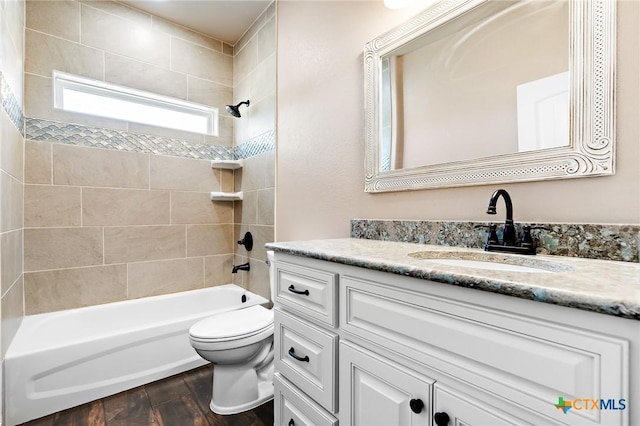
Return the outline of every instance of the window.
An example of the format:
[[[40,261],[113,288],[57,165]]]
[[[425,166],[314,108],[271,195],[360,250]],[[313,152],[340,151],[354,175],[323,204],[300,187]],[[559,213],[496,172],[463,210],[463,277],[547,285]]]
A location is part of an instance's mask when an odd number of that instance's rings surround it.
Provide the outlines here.
[[[218,109],[152,93],[90,79],[53,70],[54,107],[62,110],[164,127],[198,133],[218,136]]]

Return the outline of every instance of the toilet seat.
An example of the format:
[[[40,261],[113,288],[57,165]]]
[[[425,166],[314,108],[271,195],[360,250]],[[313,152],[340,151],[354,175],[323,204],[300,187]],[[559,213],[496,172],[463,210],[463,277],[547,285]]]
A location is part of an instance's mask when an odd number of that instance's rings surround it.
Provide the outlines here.
[[[233,346],[244,346],[260,340],[273,333],[273,311],[267,309],[260,305],[256,305],[251,307],[220,313],[204,319],[198,322],[191,327],[189,331],[189,336],[191,341],[199,346],[205,345],[222,346],[228,347]]]

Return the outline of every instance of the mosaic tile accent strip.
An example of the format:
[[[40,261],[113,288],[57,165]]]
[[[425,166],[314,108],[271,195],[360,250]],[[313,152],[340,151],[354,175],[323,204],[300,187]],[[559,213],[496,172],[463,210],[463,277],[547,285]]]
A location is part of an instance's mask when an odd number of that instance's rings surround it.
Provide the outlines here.
[[[163,155],[200,159],[231,159],[233,155],[233,149],[229,147],[197,143],[175,138],[170,138],[146,134],[140,134],[116,130],[30,118],[26,118],[26,138],[38,141],[49,141],[89,147]]]
[[[2,103],[2,106],[8,115],[10,119],[24,137],[24,117],[20,106],[17,100],[3,74],[0,71],[0,99]]]
[[[572,224],[553,224],[531,223],[532,229],[531,234],[537,242],[537,253],[542,254],[640,263],[640,226],[634,225]],[[488,236],[486,227],[490,222],[405,221],[399,220],[382,220],[352,219],[351,224],[351,237],[365,239],[475,248],[483,248]],[[522,224],[516,224],[517,235],[522,235]],[[501,226],[498,226],[498,236],[501,240]]]
[[[270,130],[235,147],[234,152],[234,159],[241,159],[250,158],[265,152],[270,151],[275,149],[275,131]]]
[[[266,132],[236,147],[230,147],[192,142],[183,139],[171,138],[147,134],[141,134],[75,124],[66,123],[27,117],[25,134],[28,139],[39,141],[48,141],[89,147],[146,153],[160,155],[165,155],[197,159],[215,160],[242,159],[251,157],[275,148],[275,131]]]

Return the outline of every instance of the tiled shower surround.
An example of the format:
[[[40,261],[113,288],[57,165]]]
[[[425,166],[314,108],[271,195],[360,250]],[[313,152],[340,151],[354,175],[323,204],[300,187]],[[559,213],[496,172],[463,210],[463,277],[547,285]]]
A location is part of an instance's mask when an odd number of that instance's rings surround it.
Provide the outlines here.
[[[634,262],[640,262],[640,226],[632,225],[582,224],[516,223],[517,236],[522,234],[522,225],[530,225],[535,228],[531,232],[537,243],[537,253],[542,254],[589,258],[594,259]],[[490,222],[418,221],[354,219],[351,223],[351,237],[378,240],[409,242],[415,243],[476,248],[483,248],[487,238],[487,231],[485,227]],[[498,224],[498,237],[502,238],[500,220],[491,223]]]
[[[24,314],[29,314],[92,305],[235,282],[261,294],[268,295],[266,256],[262,247],[273,238],[275,75],[275,5],[268,8],[234,47],[115,2],[55,1],[28,1],[26,7],[25,113],[24,258]],[[220,112],[220,136],[207,136],[64,112],[51,108],[51,73],[54,69],[217,107]],[[242,119],[230,118],[223,106],[236,102],[236,96],[251,98],[251,108],[243,111]],[[246,193],[243,202],[211,202],[210,191],[241,191]],[[244,159],[244,168],[236,171],[211,169],[211,159]],[[256,248],[250,254],[235,243],[247,229],[254,234]],[[251,258],[252,272],[231,275],[232,265]],[[138,30],[148,31],[150,46],[140,46],[135,36]]]

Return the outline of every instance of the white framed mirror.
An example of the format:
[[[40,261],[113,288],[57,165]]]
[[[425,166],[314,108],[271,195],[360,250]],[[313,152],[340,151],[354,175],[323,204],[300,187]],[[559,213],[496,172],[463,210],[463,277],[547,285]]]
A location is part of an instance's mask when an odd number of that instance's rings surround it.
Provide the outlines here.
[[[365,192],[382,192],[606,175],[615,174],[615,0],[441,0],[410,20],[367,43],[364,52],[365,106]]]

